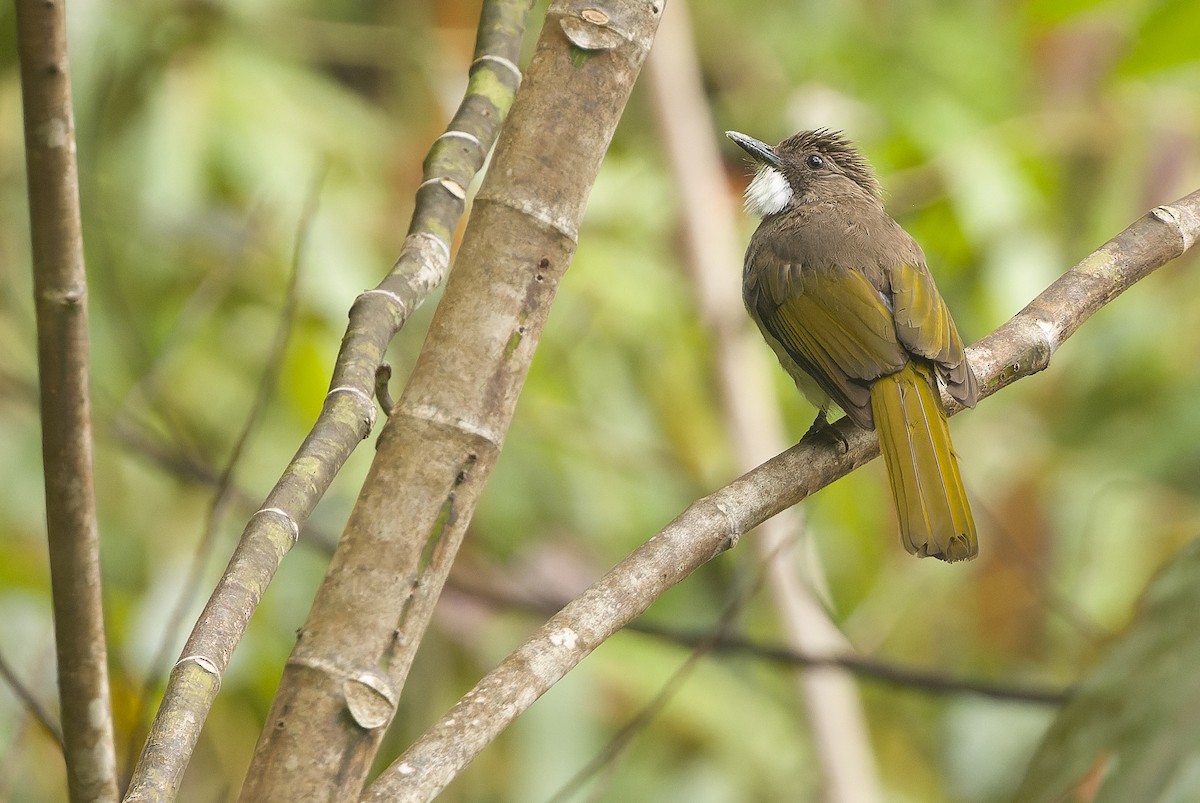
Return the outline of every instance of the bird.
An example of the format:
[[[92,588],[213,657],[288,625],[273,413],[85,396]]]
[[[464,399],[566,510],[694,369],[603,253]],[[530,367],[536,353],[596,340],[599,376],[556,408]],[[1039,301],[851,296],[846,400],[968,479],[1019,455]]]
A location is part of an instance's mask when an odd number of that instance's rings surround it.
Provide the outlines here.
[[[919,244],[885,211],[881,187],[871,166],[844,133],[823,128],[799,132],[773,146],[733,130],[725,134],[748,155],[757,171],[744,192],[745,210],[762,220],[747,245],[743,275],[743,300],[751,318],[801,392],[819,409],[811,430],[830,430],[827,411],[835,404],[860,428],[877,431],[896,511],[902,544],[909,553],[954,562],[978,555],[977,533],[940,396],[939,383],[963,406],[975,407],[980,389],[951,314],[936,287]]]

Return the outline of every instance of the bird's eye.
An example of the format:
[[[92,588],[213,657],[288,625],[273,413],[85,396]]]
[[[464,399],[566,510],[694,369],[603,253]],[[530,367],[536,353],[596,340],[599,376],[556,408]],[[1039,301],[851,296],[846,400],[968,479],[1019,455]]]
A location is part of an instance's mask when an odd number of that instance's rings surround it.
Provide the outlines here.
[[[805,162],[808,167],[815,170],[823,167],[825,163],[823,158],[817,154],[811,154],[805,158]]]

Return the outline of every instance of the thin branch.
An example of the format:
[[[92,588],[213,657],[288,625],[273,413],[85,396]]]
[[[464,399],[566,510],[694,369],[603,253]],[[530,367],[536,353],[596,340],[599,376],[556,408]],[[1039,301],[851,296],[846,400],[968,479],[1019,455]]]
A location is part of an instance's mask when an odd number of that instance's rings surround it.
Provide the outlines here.
[[[508,428],[557,289],[573,257],[587,198],[658,23],[652,2],[561,0],[551,5],[523,82],[475,202],[454,268],[409,382],[379,438],[376,456],[349,519],[339,547],[290,658],[242,792],[242,800],[259,800],[269,794],[290,799],[351,799],[358,795],[396,706],[415,655]],[[484,16],[516,12],[515,0],[499,0],[484,6]]]
[[[466,95],[445,133],[434,143],[427,157],[404,249],[393,268],[377,287],[360,295],[353,304],[323,409],[295,456],[258,511],[249,519],[227,568],[195,626],[173,670],[125,799],[129,801],[157,801],[173,799],[233,652],[285,554],[293,547],[305,522],[355,447],[369,434],[376,416],[374,397],[376,371],[392,338],[426,297],[445,277],[449,263],[451,238],[465,207],[465,189],[482,166],[504,117],[519,78],[514,63],[520,54],[524,15],[481,31]]]
[[[0,658],[0,670],[25,704],[24,716],[16,716],[7,721],[6,733],[10,740],[8,748],[0,758],[0,800],[13,800],[13,787],[20,786],[28,772],[22,762],[22,753],[33,747],[36,740],[30,738],[32,729],[39,727],[46,730],[52,740],[56,743],[61,754],[64,748],[61,731],[49,712],[45,710],[31,690],[21,683],[10,666]],[[52,658],[51,648],[39,646],[30,671],[34,676],[44,676]]]
[[[59,744],[60,748],[64,748],[64,739],[59,725],[34,693],[19,678],[0,652],[0,675],[36,722]]]
[[[618,756],[628,748],[637,734],[645,729],[682,687],[700,660],[711,653],[734,652],[749,655],[795,668],[840,670],[907,689],[932,694],[968,694],[1009,702],[1019,702],[1047,706],[1060,706],[1069,700],[1073,690],[1028,687],[953,678],[946,675],[853,656],[807,656],[787,647],[771,647],[754,643],[729,632],[734,618],[748,597],[744,595],[734,600],[713,630],[689,635],[651,625],[639,626],[635,621],[628,628],[690,647],[692,651],[648,704],[614,734],[605,747],[551,797],[549,803],[566,803],[593,777],[606,768],[611,768]]]
[[[146,707],[171,654],[173,636],[179,629],[196,593],[216,542],[216,538],[229,506],[242,495],[234,480],[234,475],[252,435],[262,421],[277,386],[289,340],[293,330],[299,299],[299,283],[308,235],[317,211],[320,190],[326,171],[323,167],[313,180],[297,225],[290,270],[278,319],[249,411],[222,470],[216,478],[215,492],[201,536],[194,551],[187,575],[181,583],[178,596],[164,626],[159,645],[143,683],[137,702],[137,712],[130,730],[129,754],[131,759],[144,734],[141,725],[145,717]]]
[[[789,444],[770,378],[774,360],[750,325],[741,302],[739,266],[743,248],[737,243],[735,211],[725,179],[718,146],[710,133],[715,129],[703,87],[685,2],[673,2],[664,20],[648,69],[665,156],[671,164],[683,223],[687,265],[700,313],[712,332],[714,364],[721,388],[720,401],[739,471],[745,472]],[[826,803],[866,803],[883,799],[858,688],[845,673],[823,667],[815,671],[796,672],[795,679],[822,774],[817,785]],[[783,636],[794,650],[813,655],[845,654],[851,647],[800,571],[798,540],[808,541],[802,508],[796,506],[763,523],[753,540],[754,551],[767,568],[767,580]],[[814,550],[805,568],[814,586],[825,587],[824,571]]]
[[[48,541],[62,717],[70,799],[74,801],[108,801],[118,797],[102,602],[99,545],[93,481],[87,299],[64,4],[50,0],[18,0],[16,8],[31,226]]]
[[[998,700],[1055,706],[1064,704],[1074,692],[1073,688],[1025,686],[973,678],[952,677],[940,672],[922,668],[903,666],[890,661],[854,655],[809,655],[785,646],[766,645],[733,634],[688,633],[635,622],[626,629],[658,637],[689,647],[704,646],[713,653],[740,654],[785,665],[814,668],[823,667],[843,669],[862,677],[884,682],[899,688],[931,694],[966,694]]]
[[[884,658],[870,658],[854,654],[815,654],[795,649],[792,645],[769,645],[731,632],[713,634],[711,628],[701,632],[688,632],[636,619],[621,629],[625,632],[642,634],[693,649],[704,645],[712,653],[743,656],[804,668],[841,669],[868,679],[884,681],[894,686],[917,692],[936,694],[967,694],[1002,700],[1050,705],[1060,704],[1070,698],[1073,689],[1022,686],[976,678],[951,677],[932,669],[902,666]],[[519,592],[515,594],[477,577],[470,579],[452,575],[448,587],[478,600],[506,608],[547,616],[553,615],[570,601],[551,601]]]
[[[480,682],[388,768],[369,791],[381,792],[370,799],[428,800],[432,797],[539,697],[611,635],[647,609],[652,602],[707,561],[736,545],[744,533],[879,455],[875,434],[856,427],[845,417],[834,425],[845,440],[845,450],[824,437],[808,438],[721,489],[693,503],[674,520],[542,626]],[[1021,378],[1046,369],[1054,352],[1085,320],[1136,282],[1189,249],[1200,234],[1200,194],[1198,190],[1170,206],[1155,208],[1062,276],[1015,317],[967,351],[985,398]]]

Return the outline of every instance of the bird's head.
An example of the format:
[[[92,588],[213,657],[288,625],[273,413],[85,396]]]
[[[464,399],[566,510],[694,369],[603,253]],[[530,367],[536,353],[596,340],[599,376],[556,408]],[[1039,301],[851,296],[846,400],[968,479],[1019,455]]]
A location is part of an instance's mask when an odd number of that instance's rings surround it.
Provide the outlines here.
[[[774,146],[735,131],[729,131],[725,134],[750,155],[758,170],[745,191],[745,206],[749,213],[761,218],[803,205],[848,195],[867,196],[878,202],[881,196],[880,187],[869,164],[842,133],[823,129],[799,132]]]

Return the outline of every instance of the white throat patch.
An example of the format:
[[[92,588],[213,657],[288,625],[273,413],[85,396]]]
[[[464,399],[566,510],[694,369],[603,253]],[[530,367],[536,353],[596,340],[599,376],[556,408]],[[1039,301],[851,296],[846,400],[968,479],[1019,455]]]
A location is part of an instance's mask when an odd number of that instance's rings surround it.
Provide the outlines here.
[[[792,198],[792,190],[786,178],[775,167],[765,166],[759,170],[746,189],[744,196],[744,205],[747,212],[752,215],[761,218],[778,212],[784,209]]]

